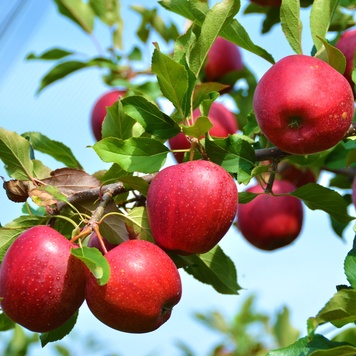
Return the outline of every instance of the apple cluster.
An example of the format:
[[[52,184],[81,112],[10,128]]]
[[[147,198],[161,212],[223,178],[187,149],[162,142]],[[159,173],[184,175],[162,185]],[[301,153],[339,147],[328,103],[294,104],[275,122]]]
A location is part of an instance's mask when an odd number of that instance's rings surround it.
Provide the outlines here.
[[[140,333],[153,331],[169,319],[173,306],[179,302],[182,290],[179,272],[171,259],[163,250],[153,243],[142,240],[128,240],[113,248],[104,256],[107,260],[110,268],[110,278],[106,284],[100,285],[97,279],[82,261],[71,254],[71,249],[80,248],[51,227],[40,225],[31,228],[22,233],[8,249],[0,268],[0,287],[1,307],[4,313],[15,322],[34,332],[49,332],[65,324],[78,310],[85,300],[93,314],[104,323],[112,328],[125,332]]]

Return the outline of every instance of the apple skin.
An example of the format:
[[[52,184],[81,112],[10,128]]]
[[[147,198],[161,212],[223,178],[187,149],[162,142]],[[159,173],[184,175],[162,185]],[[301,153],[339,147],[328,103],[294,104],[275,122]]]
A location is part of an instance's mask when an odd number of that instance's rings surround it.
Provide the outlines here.
[[[221,37],[217,37],[215,41],[211,47],[207,55],[207,59],[204,68],[205,77],[205,81],[210,82],[221,82],[222,78],[226,75],[234,71],[241,71],[244,67],[241,52],[238,46],[231,42]]]
[[[99,239],[96,233],[94,231],[90,236],[87,245],[89,247],[94,247],[98,249],[103,255],[104,253],[104,251],[99,241]],[[117,244],[113,244],[104,238],[103,237],[103,241],[105,246],[107,250],[108,251],[112,249],[117,246]]]
[[[349,30],[344,32],[340,37],[335,46],[337,48],[343,53],[346,59],[346,66],[344,74],[345,77],[349,82],[355,95],[355,84],[352,80],[352,73],[354,66],[354,61],[356,46],[356,29],[352,29],[354,30]]]
[[[146,202],[148,218],[155,242],[165,250],[172,251],[180,255],[199,254],[207,252],[219,242],[229,229],[235,217],[238,204],[238,194],[235,182],[231,176],[220,166],[212,162],[201,160],[186,162],[165,168],[154,177],[149,187]]]
[[[6,315],[15,322],[34,332],[47,332],[57,328],[70,319],[83,303],[85,296],[85,286],[89,271],[82,261],[71,255],[70,250],[77,247],[51,227],[40,225],[31,228],[22,233],[14,242],[7,251],[0,268],[0,288],[1,306]]]
[[[240,205],[237,215],[237,225],[244,238],[257,248],[268,251],[274,250],[291,244],[299,235],[301,231],[303,222],[303,209],[302,202],[297,198],[290,196],[275,196],[268,194],[264,194],[256,197],[248,203]],[[288,193],[297,189],[292,183],[282,180],[275,180],[273,186],[273,191],[275,194]],[[247,189],[246,192],[259,193],[263,193],[262,187],[258,184]]]
[[[146,333],[157,329],[170,318],[172,308],[180,301],[182,290],[181,280],[177,268],[171,259],[163,250],[153,243],[142,240],[127,240],[111,250],[105,255],[109,264],[111,273],[107,285],[100,286],[93,275],[89,277],[86,289],[86,301],[91,312],[101,321],[110,327],[124,332],[135,333]]]
[[[316,183],[317,179],[316,175],[313,170],[308,167],[297,166],[287,162],[281,162],[278,166],[277,172],[278,178],[282,180],[286,180],[290,182],[297,188],[309,183]]]
[[[210,121],[213,125],[209,132],[212,137],[224,138],[231,134],[235,134],[238,130],[238,126],[236,118],[234,114],[223,104],[219,102],[213,102],[210,108],[208,116]],[[183,149],[190,149],[190,144],[186,137],[183,133],[179,133],[179,134],[169,139],[169,145],[172,150]],[[174,152],[173,154],[175,158],[178,163],[182,163],[184,158],[184,152]],[[196,108],[193,112],[193,121],[196,121],[197,117],[201,116],[200,108]]]
[[[252,2],[257,4],[261,6],[267,6],[276,7],[281,6],[282,0],[249,0]]]
[[[94,136],[97,141],[101,140],[102,136],[101,130],[102,128],[102,124],[106,115],[106,107],[112,106],[119,98],[120,96],[124,96],[126,92],[119,90],[114,90],[105,93],[96,101],[92,109],[91,113],[91,117],[90,121],[92,130]]]
[[[253,106],[257,122],[262,132],[268,140],[280,149],[286,152],[297,155],[305,155],[324,151],[334,146],[343,139],[352,122],[354,110],[354,97],[350,86],[346,78],[325,62],[317,58],[304,55],[292,55],[283,58],[271,67],[263,76],[257,85],[254,95]]]

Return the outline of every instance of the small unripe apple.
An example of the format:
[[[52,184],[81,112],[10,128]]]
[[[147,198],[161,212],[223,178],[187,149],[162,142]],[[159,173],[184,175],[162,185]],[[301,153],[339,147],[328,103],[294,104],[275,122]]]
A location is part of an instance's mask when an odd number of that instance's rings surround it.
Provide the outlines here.
[[[25,231],[15,240],[6,253],[0,268],[0,287],[1,307],[7,316],[15,322],[34,332],[47,332],[57,328],[70,319],[84,301],[86,280],[89,271],[82,261],[71,255],[71,249],[76,247],[60,233],[48,226],[35,226]]]
[[[208,116],[210,121],[213,125],[209,132],[212,137],[224,138],[231,134],[235,134],[238,129],[237,121],[235,115],[223,104],[219,102],[213,102],[210,108]],[[179,133],[179,134],[170,139],[169,140],[169,145],[172,150],[188,149],[190,148],[190,144],[186,137],[183,133]],[[184,152],[173,152],[174,156],[179,163],[183,162],[184,156]],[[193,112],[193,121],[196,121],[197,117],[201,116],[200,108],[196,108]]]
[[[304,55],[292,55],[283,58],[271,67],[263,76],[259,82],[254,93],[253,106],[257,122],[262,132],[270,142],[285,152],[298,155],[305,155],[324,151],[334,146],[343,139],[352,122],[354,110],[354,99],[352,90],[345,77],[328,64],[320,59]]]
[[[356,29],[352,29],[344,32],[336,43],[335,47],[339,49],[344,55],[346,59],[346,67],[344,73],[345,78],[347,79],[350,84],[353,91],[355,94],[355,84],[352,80],[352,72],[354,68],[354,62],[356,46]]]
[[[87,246],[90,247],[94,247],[98,249],[103,255],[104,253],[104,251],[102,246],[100,243],[98,236],[94,231],[90,236],[88,242]],[[118,245],[116,244],[117,245],[111,243],[107,240],[104,238],[103,237],[103,242],[107,250],[108,251],[112,249]]]
[[[282,0],[249,0],[252,2],[257,4],[261,6],[267,6],[276,7],[281,6]]]
[[[303,166],[297,166],[287,162],[281,162],[278,166],[277,173],[278,179],[282,180],[286,180],[292,183],[297,188],[309,183],[316,183],[317,179],[316,175],[313,170],[309,167]]]
[[[105,256],[110,266],[110,277],[107,284],[100,286],[94,276],[90,275],[86,288],[86,301],[91,312],[101,321],[110,327],[124,332],[137,333],[144,333],[152,331],[158,328],[170,318],[172,308],[180,301],[182,290],[180,275],[175,265],[171,259],[163,250],[153,243],[142,240],[128,240],[109,251]]]
[[[99,141],[103,137],[101,132],[102,128],[102,124],[106,115],[107,111],[107,107],[111,106],[118,100],[120,96],[125,96],[125,91],[118,90],[114,90],[106,93],[101,96],[95,103],[92,109],[91,114],[91,126],[94,137]]]
[[[242,70],[244,67],[240,50],[238,46],[231,42],[221,37],[217,37],[215,41],[211,47],[207,55],[207,59],[204,68],[205,77],[205,81],[212,82],[220,82],[224,84],[221,79],[232,72]]]
[[[274,250],[290,244],[298,237],[301,231],[303,220],[303,209],[302,202],[294,196],[275,196],[264,192],[261,186],[258,184],[247,189],[246,192],[259,193],[264,193],[255,197],[250,203],[240,204],[237,216],[237,225],[244,238],[257,248],[264,250]],[[289,193],[297,189],[293,184],[287,181],[279,180],[275,180],[273,186],[273,193],[278,194]]]
[[[147,197],[147,214],[155,242],[164,249],[184,255],[206,253],[219,242],[229,229],[235,217],[238,203],[238,194],[235,182],[231,176],[220,166],[212,162],[201,160],[186,162],[165,168],[154,177],[149,187]]]

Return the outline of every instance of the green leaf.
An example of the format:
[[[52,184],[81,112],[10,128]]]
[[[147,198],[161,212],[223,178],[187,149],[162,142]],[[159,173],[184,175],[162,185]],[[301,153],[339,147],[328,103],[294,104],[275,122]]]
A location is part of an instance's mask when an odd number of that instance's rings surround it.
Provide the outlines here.
[[[71,249],[71,254],[82,261],[88,268],[97,280],[99,285],[104,285],[108,282],[110,275],[110,268],[109,264],[107,260],[104,256],[98,249],[94,248],[84,247],[77,248]]]
[[[261,57],[273,64],[275,59],[271,56],[268,52],[262,48],[254,44],[250,38],[247,32],[239,22],[235,18],[231,23],[227,25],[220,34],[224,38],[234,43],[240,47],[245,49]],[[195,2],[187,0],[162,0],[158,3],[168,10],[176,13],[188,19],[201,26],[204,20],[206,13],[207,12],[200,7],[198,10],[195,6],[194,8]]]
[[[43,333],[40,334],[40,338],[41,344],[42,347],[46,346],[49,342],[54,342],[62,339],[70,333],[74,327],[76,323],[78,316],[78,310],[65,324],[49,332]]]
[[[198,116],[193,126],[182,126],[182,130],[184,134],[189,136],[194,137],[199,139],[212,128],[213,125],[209,119],[205,116]]]
[[[132,129],[135,123],[135,121],[130,116],[126,114],[123,108],[122,100],[118,100],[120,101],[115,102],[112,106],[107,108],[107,113],[105,118],[102,124],[102,137],[104,138],[111,137],[115,137],[121,139],[127,139],[132,137]]]
[[[239,204],[245,204],[253,200],[258,194],[249,192],[239,192]]]
[[[189,256],[190,264],[183,269],[187,272],[195,277],[198,280],[203,283],[211,285],[216,291],[222,294],[238,294],[238,292],[241,288],[237,282],[237,275],[235,266],[231,259],[225,254],[221,248],[217,245],[210,251],[204,254]]]
[[[125,98],[121,101],[125,111],[125,113],[131,117],[144,127],[145,131],[159,138],[163,139],[167,139],[177,135],[180,131],[179,125],[167,115],[160,111],[158,107],[141,96],[130,96]]]
[[[33,226],[38,225],[44,224],[48,218],[48,217],[30,215],[23,215],[25,216],[20,216],[2,227],[0,227],[0,261],[2,261],[5,254],[8,249],[16,238],[23,232]]]
[[[142,195],[147,196],[148,189],[149,187],[149,183],[147,183],[147,181],[140,177],[134,176],[122,176],[124,177],[120,177],[120,181],[131,190],[135,190],[139,191]]]
[[[356,347],[356,327],[352,327],[354,328],[348,328],[342,331],[332,338],[332,341],[341,342],[346,342]]]
[[[312,6],[310,14],[310,28],[314,44],[317,50],[321,48],[323,44],[320,38],[325,38],[329,28],[333,14],[335,10],[339,0],[314,0]]]
[[[38,151],[49,155],[58,161],[64,163],[68,167],[73,168],[82,169],[81,165],[74,156],[70,148],[65,145],[61,142],[49,139],[48,137],[38,132],[26,132],[21,135],[28,140],[33,148]]]
[[[352,288],[356,290],[356,238],[355,238],[353,243],[353,247],[349,252],[346,257],[344,263],[344,268],[345,274]]]
[[[149,241],[154,242],[154,241],[148,220],[147,211],[144,207],[136,207],[131,209],[128,214],[125,218],[125,224],[127,229],[129,233],[129,239],[136,239],[145,240]]]
[[[195,44],[192,48],[189,54],[189,66],[196,77],[199,75],[207,56],[209,50],[225,26],[230,23],[234,16],[236,15],[240,8],[240,1],[232,0],[224,0],[214,5],[206,14],[204,21],[201,25],[201,30],[200,35]]]
[[[39,55],[35,55],[34,53],[30,53],[26,58],[28,60],[58,60],[73,54],[73,52],[71,51],[66,50],[58,48],[55,48],[48,50]]]
[[[351,345],[344,343],[337,342],[331,341],[321,335],[317,334],[310,340],[307,336],[300,339],[292,345],[276,350],[271,351],[266,355],[269,356],[331,356],[354,355],[356,351],[356,348]]]
[[[324,39],[320,37],[317,38],[322,42],[324,46],[317,52],[315,56],[323,60],[335,69],[343,75],[346,67],[346,59],[343,53],[338,49],[330,44]]]
[[[297,54],[302,54],[302,38],[301,40],[302,32],[302,24],[300,18],[300,6],[299,1],[289,0],[283,0],[280,10],[280,17],[282,29],[289,43],[293,49]]]
[[[4,312],[1,312],[0,315],[0,332],[6,331],[14,328],[15,326],[15,324],[10,318],[6,316]]]
[[[75,60],[71,61],[67,61],[54,66],[42,79],[40,85],[40,86],[37,91],[37,94],[43,90],[44,88],[58,80],[63,78],[74,72],[84,68],[88,66],[88,64],[84,62],[78,61],[73,61]]]
[[[94,13],[91,7],[87,2],[80,0],[54,0],[58,7],[59,12],[63,15],[67,17],[77,24],[87,33],[91,34],[94,26]]]
[[[293,327],[290,321],[290,315],[288,308],[283,307],[282,311],[277,315],[277,320],[273,328],[274,334],[278,343],[281,347],[285,347],[291,344],[297,340],[300,334],[299,330]]]
[[[5,129],[0,127],[0,158],[5,165],[5,168],[8,174],[13,178],[21,180],[30,180],[34,176],[33,167],[33,163],[31,159],[31,148],[29,142],[24,138],[19,135],[15,132],[9,131]]]
[[[186,69],[183,65],[176,62],[172,59],[166,55],[162,53],[157,49],[155,49],[152,58],[152,72],[156,74],[159,85],[162,92],[165,97],[170,100],[177,110],[183,113],[183,101],[187,93],[189,85],[189,81],[188,74]]]
[[[123,24],[122,23],[122,19],[120,13],[120,1],[116,0],[90,0],[89,3],[90,6],[93,10],[97,17],[99,17],[101,21],[111,27],[115,25],[122,28]]]
[[[320,325],[329,322],[335,326],[339,328],[349,323],[352,323],[356,321],[356,290],[350,289],[344,289],[340,290],[336,293],[334,295],[313,319],[315,328]]]
[[[315,183],[309,183],[303,186],[302,186],[290,194],[300,199],[312,210],[322,210],[329,214],[333,218],[338,221],[342,223],[347,223],[355,219],[347,213],[347,203],[339,193],[334,190],[327,188]]]
[[[114,138],[106,138],[96,143],[93,147],[96,152],[104,162],[116,163],[128,172],[133,172],[152,173],[156,172],[164,165],[169,149],[163,144],[160,141],[148,138],[138,137],[134,137],[126,140],[122,140]]]
[[[205,146],[207,154],[212,161],[220,165],[230,173],[237,173],[238,182],[246,184],[250,181],[252,169],[254,168],[255,158],[255,152],[248,140],[244,136],[237,134],[230,135],[225,139],[218,139],[212,140],[209,138],[205,140]]]

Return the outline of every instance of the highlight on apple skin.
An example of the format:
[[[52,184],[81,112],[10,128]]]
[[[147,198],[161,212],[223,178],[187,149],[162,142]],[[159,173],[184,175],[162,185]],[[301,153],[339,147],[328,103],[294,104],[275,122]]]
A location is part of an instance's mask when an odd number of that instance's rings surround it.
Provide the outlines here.
[[[181,255],[198,254],[208,252],[220,241],[230,228],[236,215],[238,200],[237,186],[231,175],[220,166],[212,162],[203,160],[197,160],[178,164],[162,169],[153,179],[148,190],[146,207],[152,234],[157,245],[165,250],[174,252]]]
[[[100,286],[94,276],[90,275],[86,288],[86,299],[89,309],[101,322],[114,329],[131,333],[146,333],[156,330],[170,318],[172,309],[181,300],[182,288],[180,276],[176,266],[171,259],[163,250],[153,243],[143,240],[127,240],[105,254],[109,264],[111,272],[108,284]]]
[[[257,122],[262,132],[270,142],[283,151],[297,155],[305,155],[319,152],[329,149],[341,141],[352,123],[354,111],[354,99],[352,90],[345,77],[324,61],[314,57],[303,55],[290,55],[280,60],[265,73],[257,85],[253,100],[253,107]]]
[[[240,204],[237,214],[237,225],[243,237],[254,246],[262,250],[271,251],[291,244],[300,234],[302,228],[304,215],[302,202],[294,196],[275,196],[271,194],[266,194],[260,185],[257,184],[246,189],[247,192],[256,193],[261,193],[252,200],[245,204]],[[273,193],[278,194],[289,193],[297,189],[292,183],[282,180],[275,180],[273,186]]]

